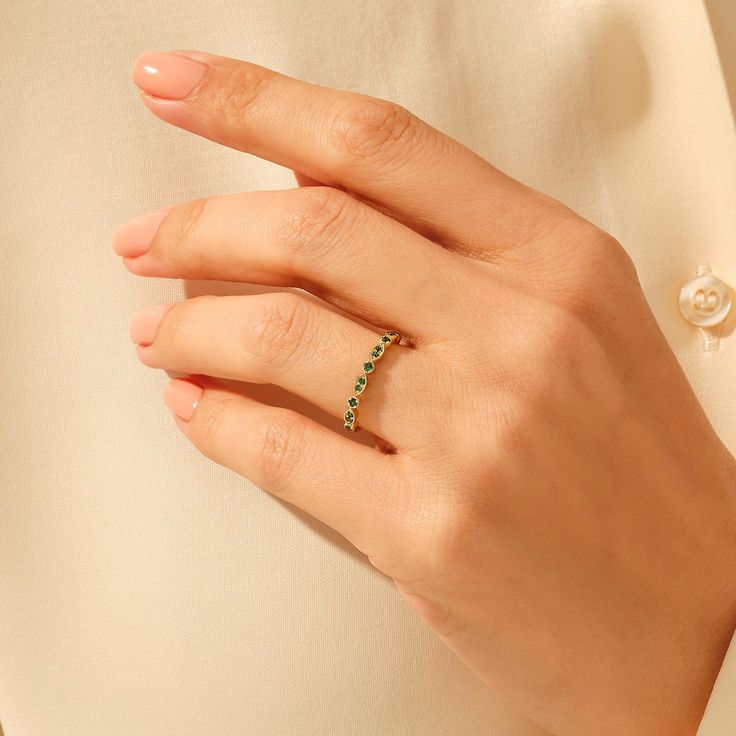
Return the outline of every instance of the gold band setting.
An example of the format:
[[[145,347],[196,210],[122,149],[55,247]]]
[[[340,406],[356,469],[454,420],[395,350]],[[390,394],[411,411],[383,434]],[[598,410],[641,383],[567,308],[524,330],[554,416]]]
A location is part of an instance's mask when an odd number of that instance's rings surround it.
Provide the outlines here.
[[[387,347],[394,343],[398,343],[401,337],[399,333],[395,331],[387,331],[380,338],[379,342],[372,349],[370,355],[370,359],[364,363],[361,374],[356,377],[353,388],[353,392],[347,399],[347,404],[349,408],[344,412],[344,429],[348,431],[358,431],[357,422],[358,407],[361,400],[359,397],[364,391],[367,385],[367,375],[375,371],[376,363],[383,355]]]

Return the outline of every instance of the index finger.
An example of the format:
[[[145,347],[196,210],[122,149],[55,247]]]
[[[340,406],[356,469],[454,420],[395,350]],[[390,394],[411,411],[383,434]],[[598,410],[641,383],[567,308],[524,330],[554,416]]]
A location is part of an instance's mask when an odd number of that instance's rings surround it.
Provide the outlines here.
[[[491,247],[517,244],[548,215],[539,205],[543,195],[500,171],[474,152],[395,102],[355,92],[325,87],[288,76],[253,63],[197,51],[145,52],[134,61],[133,80],[143,91],[142,100],[152,112],[165,121],[222,144],[294,169],[311,178],[354,194],[430,238],[471,255],[480,255]]]

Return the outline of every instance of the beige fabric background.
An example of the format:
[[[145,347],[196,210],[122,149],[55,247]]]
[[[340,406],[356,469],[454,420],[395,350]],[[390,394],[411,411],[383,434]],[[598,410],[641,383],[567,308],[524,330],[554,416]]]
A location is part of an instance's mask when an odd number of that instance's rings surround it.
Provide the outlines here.
[[[403,602],[398,592],[336,533],[198,454],[181,434],[160,399],[167,375],[140,365],[126,333],[131,314],[142,306],[225,289],[222,284],[143,279],[127,273],[111,249],[111,232],[128,217],[183,199],[243,190],[294,187],[292,172],[165,125],[144,109],[129,78],[132,61],[144,49],[196,48],[247,59],[311,81],[395,99],[523,181],[554,195],[618,237],[632,255],[655,314],[722,440],[736,453],[736,343],[733,313],[705,350],[702,332],[679,316],[676,294],[700,264],[736,286],[736,138],[727,87],[735,82],[736,0],[653,0],[416,0],[322,0],[127,0],[5,0],[0,11],[0,59],[3,75],[0,120],[0,327],[2,399],[0,434],[0,717],[7,736],[315,735],[544,736],[541,730],[484,688]],[[698,736],[736,734],[736,641],[728,654]]]

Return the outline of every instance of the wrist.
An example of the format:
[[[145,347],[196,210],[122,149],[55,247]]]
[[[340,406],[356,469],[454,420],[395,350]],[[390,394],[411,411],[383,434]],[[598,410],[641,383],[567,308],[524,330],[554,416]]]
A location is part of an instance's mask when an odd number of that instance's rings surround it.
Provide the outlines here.
[[[675,736],[696,736],[712,693],[717,678],[722,668],[724,659],[732,639],[736,625],[711,644],[704,655],[702,665],[693,666],[693,672],[691,694],[691,706],[685,714],[681,731]]]
[[[713,497],[722,503],[721,514],[715,514],[713,524],[700,530],[700,535],[709,540],[708,551],[696,570],[684,600],[692,604],[690,621],[681,638],[673,638],[673,651],[681,671],[681,691],[673,690],[670,705],[671,712],[681,711],[680,720],[675,722],[667,736],[696,736],[713,689],[736,629],[736,461],[727,463],[723,495]]]
[[[696,736],[715,683],[736,629],[736,483],[722,483],[712,480],[711,490],[706,503],[691,505],[687,528],[671,539],[674,552],[668,555],[668,562],[640,593],[640,603],[635,607],[636,616],[626,628],[633,637],[627,642],[619,638],[620,673],[609,681],[612,697],[597,719],[589,720],[588,729],[597,722],[606,736]],[[671,493],[678,495],[689,491],[678,488]],[[592,702],[601,693],[590,692]],[[571,732],[571,736],[582,736],[583,732]]]

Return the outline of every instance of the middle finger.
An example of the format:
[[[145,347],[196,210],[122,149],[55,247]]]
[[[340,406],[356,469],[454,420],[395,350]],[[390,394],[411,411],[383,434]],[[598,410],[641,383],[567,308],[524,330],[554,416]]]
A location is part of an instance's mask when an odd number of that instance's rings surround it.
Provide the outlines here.
[[[451,294],[457,294],[477,277],[477,264],[449,251],[345,192],[324,185],[279,191],[256,191],[191,200],[131,221],[119,228],[113,239],[116,252],[124,257],[125,266],[136,275],[235,281],[302,288],[383,329],[396,329],[414,342],[446,338],[454,326],[451,312],[441,307]]]

